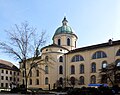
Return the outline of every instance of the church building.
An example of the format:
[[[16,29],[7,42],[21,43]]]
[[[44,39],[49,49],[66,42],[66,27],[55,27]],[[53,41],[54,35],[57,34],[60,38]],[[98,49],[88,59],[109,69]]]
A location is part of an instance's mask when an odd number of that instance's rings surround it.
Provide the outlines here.
[[[41,73],[37,74],[38,71],[37,71],[33,70],[34,74],[29,78],[28,83],[28,88],[37,88],[50,89],[54,89],[58,87],[79,87],[79,88],[84,86],[86,87],[90,85],[88,84],[106,84],[110,86],[112,85],[109,79],[107,78],[106,73],[101,73],[101,69],[105,69],[106,68],[108,64],[114,63],[117,67],[120,67],[120,40],[114,41],[111,40],[111,39],[107,42],[89,46],[77,48],[76,45],[78,37],[77,36],[74,32],[72,28],[69,25],[68,27],[68,22],[66,18],[65,16],[64,19],[62,21],[62,26],[58,27],[55,32],[52,39],[53,41],[54,42],[50,45],[46,46],[41,49],[41,59],[45,59],[47,63],[48,64],[41,65],[40,67],[45,71],[39,71]],[[116,77],[118,82],[120,83],[120,73],[116,72],[118,73]]]

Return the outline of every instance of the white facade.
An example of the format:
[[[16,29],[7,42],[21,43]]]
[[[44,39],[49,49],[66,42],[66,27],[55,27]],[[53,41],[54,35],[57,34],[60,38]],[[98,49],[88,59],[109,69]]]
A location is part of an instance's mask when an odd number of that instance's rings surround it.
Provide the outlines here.
[[[19,77],[20,74],[19,69],[11,63],[3,60],[0,60],[0,79],[1,77],[0,82],[0,89],[10,89],[19,85],[20,83],[20,75]]]

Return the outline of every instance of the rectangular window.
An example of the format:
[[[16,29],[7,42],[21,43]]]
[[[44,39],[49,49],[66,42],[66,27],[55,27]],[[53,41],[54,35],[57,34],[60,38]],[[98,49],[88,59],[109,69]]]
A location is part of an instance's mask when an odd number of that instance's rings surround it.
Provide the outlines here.
[[[4,87],[4,83],[1,83],[1,87]]]
[[[10,81],[12,81],[12,77],[10,77]]]
[[[6,88],[8,88],[8,83],[6,83]]]
[[[10,71],[11,76],[12,75],[12,71]]]
[[[16,75],[16,72],[14,72],[14,75]]]
[[[6,75],[6,80],[8,80],[8,77]]]
[[[16,80],[16,78],[14,78],[14,83]]]
[[[4,76],[1,76],[1,80],[4,80]]]
[[[0,71],[3,73],[4,73],[4,70]]]
[[[17,78],[17,82],[19,82],[19,78]]]
[[[6,70],[6,74],[8,74],[8,70]]]

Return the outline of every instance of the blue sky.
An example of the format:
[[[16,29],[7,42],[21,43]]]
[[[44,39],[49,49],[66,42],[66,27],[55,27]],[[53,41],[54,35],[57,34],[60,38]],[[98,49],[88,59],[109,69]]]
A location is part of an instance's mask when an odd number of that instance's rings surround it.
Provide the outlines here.
[[[119,40],[120,40],[120,0],[0,0],[0,33],[1,35],[0,40],[5,40],[6,36],[6,35],[4,31],[5,29],[9,30],[15,24],[19,24],[22,22],[27,21],[31,24],[30,25],[37,28],[38,32],[45,30],[50,40],[48,40],[47,45],[52,43],[52,36],[54,35],[55,31],[58,27],[62,25],[61,21],[62,21],[64,16],[66,16],[68,21],[69,27],[70,25],[75,32],[75,33],[78,37],[77,46],[80,47],[96,44],[103,43],[108,41],[108,39]],[[7,55],[0,53],[0,59],[8,60],[13,62],[13,59]]]

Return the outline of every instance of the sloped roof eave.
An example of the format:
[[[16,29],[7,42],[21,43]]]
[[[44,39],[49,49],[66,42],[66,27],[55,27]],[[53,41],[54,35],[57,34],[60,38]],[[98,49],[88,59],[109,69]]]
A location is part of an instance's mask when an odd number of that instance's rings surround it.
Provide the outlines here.
[[[65,54],[69,54],[78,52],[82,52],[87,50],[91,50],[95,49],[108,47],[118,45],[120,45],[120,40],[116,40],[118,41],[112,41],[112,44],[108,43],[110,42],[98,44],[84,47],[78,48],[75,49],[70,51],[67,53]]]
[[[46,48],[51,47],[56,47],[66,49],[64,50],[70,51],[66,48],[55,44],[51,44],[51,45],[46,46],[42,48],[41,47],[41,51]]]

